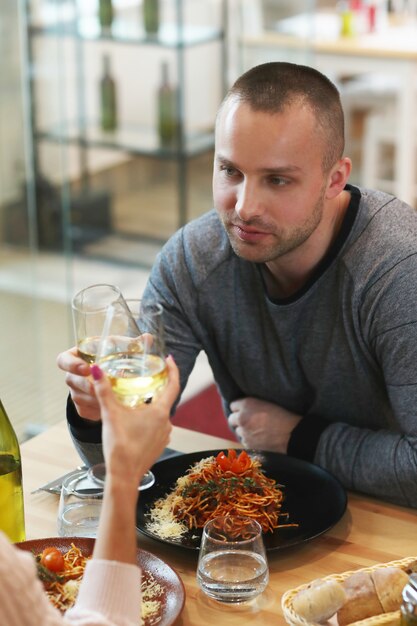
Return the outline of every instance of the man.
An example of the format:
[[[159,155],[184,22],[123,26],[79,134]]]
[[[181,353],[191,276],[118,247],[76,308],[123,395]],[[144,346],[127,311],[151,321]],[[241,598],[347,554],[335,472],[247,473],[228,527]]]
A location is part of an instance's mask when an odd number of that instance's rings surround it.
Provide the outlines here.
[[[144,294],[144,299],[156,299],[164,305],[168,348],[178,364],[183,388],[200,350],[206,351],[231,425],[246,447],[277,451],[317,463],[337,476],[346,487],[417,508],[417,313],[415,302],[417,279],[417,215],[413,209],[392,196],[377,191],[360,190],[347,184],[352,162],[344,154],[343,112],[336,87],[325,77],[312,68],[286,63],[269,63],[250,69],[234,83],[217,116],[213,185],[215,210],[190,223],[171,238],[157,259]],[[97,409],[87,382],[76,373],[86,375],[88,367],[74,357],[74,350],[59,357],[78,413],[70,409],[69,418],[73,434],[85,450],[87,418],[97,420]]]

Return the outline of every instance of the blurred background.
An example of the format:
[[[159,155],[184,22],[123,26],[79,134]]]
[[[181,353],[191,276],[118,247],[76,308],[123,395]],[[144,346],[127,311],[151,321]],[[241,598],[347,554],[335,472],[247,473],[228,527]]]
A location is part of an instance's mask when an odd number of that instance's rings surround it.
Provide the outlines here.
[[[211,185],[215,113],[228,87],[241,72],[259,63],[272,60],[287,60],[311,65],[323,71],[340,87],[346,113],[346,153],[354,159],[353,183],[385,190],[416,206],[415,91],[417,84],[417,0],[300,1],[293,0],[0,0],[0,347],[0,395],[21,442],[64,417],[66,393],[63,375],[54,364],[58,353],[73,344],[70,304],[74,292],[97,281],[117,284],[127,297],[139,297],[160,247],[175,230],[212,207]],[[203,355],[197,364],[185,398],[213,382]]]

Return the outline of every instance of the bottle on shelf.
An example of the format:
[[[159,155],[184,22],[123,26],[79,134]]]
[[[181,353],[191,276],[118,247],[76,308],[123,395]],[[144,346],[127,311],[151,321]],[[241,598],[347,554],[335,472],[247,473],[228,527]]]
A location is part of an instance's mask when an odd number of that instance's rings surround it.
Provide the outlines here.
[[[22,474],[21,458],[18,440],[15,431],[0,400],[0,530],[4,532],[13,543],[25,540],[24,504],[23,497]]]
[[[103,73],[100,82],[100,93],[101,115],[101,126],[102,130],[107,132],[116,130],[117,126],[117,109],[116,86],[115,82],[111,74],[110,63],[110,58],[108,54],[103,54]]]
[[[114,15],[113,10],[112,0],[99,0],[99,6],[98,15],[101,28],[105,30],[110,28],[112,24]]]
[[[145,32],[149,35],[154,35],[158,32],[159,26],[159,0],[143,0],[143,20]]]
[[[352,4],[349,0],[339,0],[337,7],[340,18],[340,37],[353,37],[356,33],[355,15],[355,11]]]
[[[170,83],[168,63],[165,60],[162,64],[161,82],[158,91],[158,133],[161,145],[168,145],[174,143],[177,139],[179,128],[179,121],[177,107],[177,89]]]

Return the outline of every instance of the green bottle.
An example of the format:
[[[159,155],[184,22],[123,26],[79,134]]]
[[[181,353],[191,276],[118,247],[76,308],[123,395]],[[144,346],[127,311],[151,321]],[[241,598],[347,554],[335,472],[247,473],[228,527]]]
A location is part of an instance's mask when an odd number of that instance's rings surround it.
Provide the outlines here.
[[[17,437],[3,405],[0,400],[0,530],[4,532],[12,542],[19,542],[25,540],[24,502],[23,497],[22,472],[20,449]]]
[[[114,131],[117,127],[117,114],[116,87],[115,82],[111,76],[110,65],[110,59],[107,54],[103,56],[103,75],[100,82],[101,110],[101,127],[103,131]]]
[[[99,0],[99,19],[100,25],[103,29],[107,29],[111,27],[113,19],[113,9],[112,0]]]
[[[168,62],[162,62],[162,76],[161,83],[158,90],[158,132],[160,141],[162,145],[168,145],[173,143],[177,140],[178,128],[177,97],[177,90],[170,84],[168,68]]]
[[[159,0],[143,0],[143,14],[144,28],[146,33],[150,35],[154,35],[158,32],[159,26]]]

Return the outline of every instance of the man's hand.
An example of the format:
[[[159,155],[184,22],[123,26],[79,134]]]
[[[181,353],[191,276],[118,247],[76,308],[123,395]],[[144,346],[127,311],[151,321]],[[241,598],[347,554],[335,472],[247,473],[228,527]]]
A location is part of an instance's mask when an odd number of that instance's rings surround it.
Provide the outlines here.
[[[95,394],[94,387],[89,377],[90,373],[90,366],[78,356],[78,352],[76,346],[58,355],[57,362],[58,367],[66,373],[65,381],[70,389],[70,394],[79,415],[84,418],[96,421],[100,421],[100,411],[98,402]]]
[[[229,426],[235,431],[237,436],[246,448],[287,453],[288,444],[291,433],[302,417],[287,410],[277,405],[254,398],[249,397],[237,400],[231,403],[230,407],[232,412],[228,418]]]

